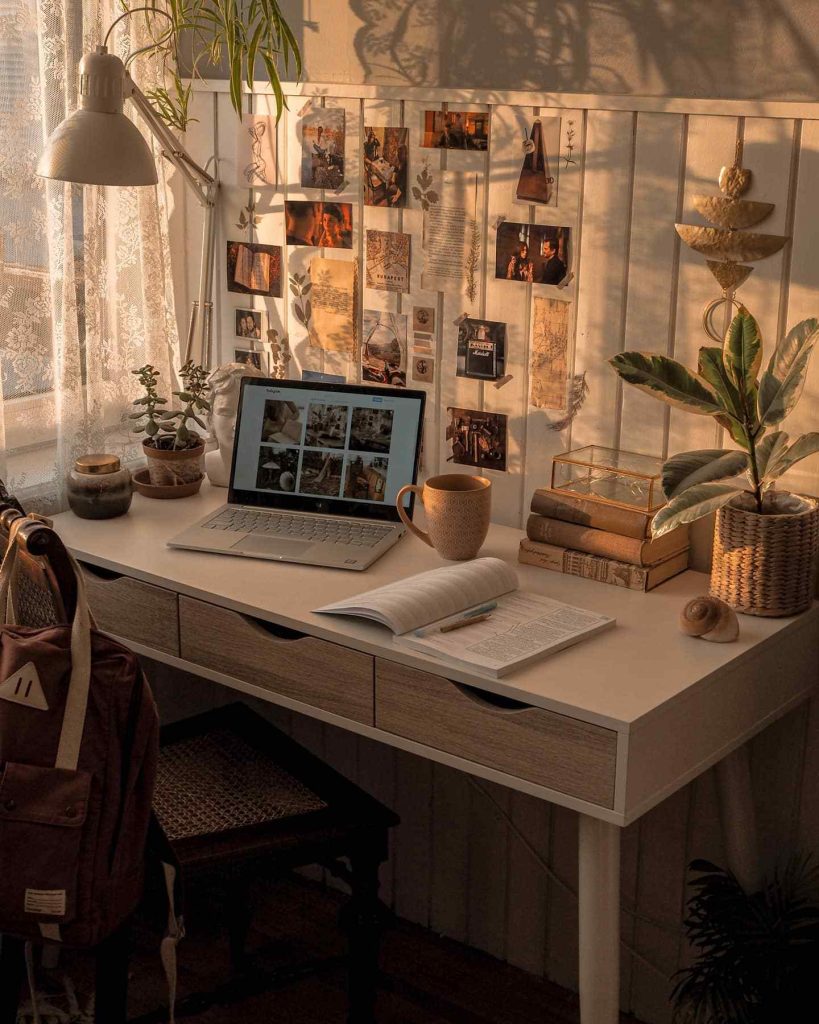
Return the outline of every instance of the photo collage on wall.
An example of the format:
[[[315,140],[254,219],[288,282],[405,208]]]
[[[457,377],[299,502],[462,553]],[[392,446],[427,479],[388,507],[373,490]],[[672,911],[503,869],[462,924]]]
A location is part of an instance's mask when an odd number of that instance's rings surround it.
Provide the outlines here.
[[[405,387],[407,376],[407,315],[375,310],[365,310],[363,317],[363,336],[361,348],[361,363],[362,379],[365,383],[389,385],[396,387]]]
[[[331,402],[298,402],[272,399],[265,402],[257,465],[256,488],[293,494],[383,502],[387,482],[394,413],[392,409],[370,408]]]

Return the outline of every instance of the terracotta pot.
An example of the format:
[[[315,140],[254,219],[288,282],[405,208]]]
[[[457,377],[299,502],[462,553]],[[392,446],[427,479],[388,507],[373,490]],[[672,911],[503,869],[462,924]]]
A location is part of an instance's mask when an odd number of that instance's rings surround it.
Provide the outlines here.
[[[143,449],[146,456],[150,485],[165,487],[177,485],[187,485],[201,479],[203,475],[204,444],[200,443],[197,447],[185,449],[172,449],[156,448],[143,441]]]
[[[766,495],[764,514],[757,513],[751,501],[742,497],[719,509],[716,518],[710,592],[739,612],[756,616],[777,617],[799,614],[810,606],[814,595],[814,574],[819,538],[819,503],[813,498],[777,492]]]

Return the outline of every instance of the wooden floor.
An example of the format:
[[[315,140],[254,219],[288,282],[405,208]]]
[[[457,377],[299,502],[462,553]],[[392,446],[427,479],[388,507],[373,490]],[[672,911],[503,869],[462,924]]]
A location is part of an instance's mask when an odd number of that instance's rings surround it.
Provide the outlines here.
[[[254,993],[254,977],[232,984],[225,939],[219,927],[226,908],[210,894],[188,894],[188,935],[179,949],[179,999],[190,1001],[191,993],[217,993],[217,1001],[204,996],[194,1012],[178,1019],[195,1024],[346,1024],[345,971],[338,960],[345,950],[336,922],[344,898],[311,882],[288,880],[256,894],[256,918],[249,945],[265,982],[273,965],[284,975],[275,989]],[[404,922],[393,921],[384,932],[382,965],[384,977],[378,1000],[378,1024],[534,1024],[578,1024],[578,996],[488,956]],[[164,1022],[166,1017],[154,1012],[166,999],[155,936],[140,935],[134,960],[130,994],[130,1016],[144,1024]],[[72,975],[79,989],[86,965],[68,956],[61,970]],[[303,964],[327,963],[319,973],[302,971]],[[633,1018],[623,1016],[621,1024],[636,1024]],[[56,977],[49,984],[59,987]]]

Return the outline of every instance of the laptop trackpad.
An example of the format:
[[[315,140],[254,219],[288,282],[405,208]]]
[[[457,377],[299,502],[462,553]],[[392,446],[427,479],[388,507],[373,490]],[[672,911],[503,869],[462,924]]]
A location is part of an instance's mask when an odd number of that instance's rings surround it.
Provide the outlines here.
[[[306,540],[295,540],[263,536],[251,534],[241,539],[232,546],[232,550],[243,550],[248,552],[282,558],[297,557],[302,557],[313,545],[312,541]]]

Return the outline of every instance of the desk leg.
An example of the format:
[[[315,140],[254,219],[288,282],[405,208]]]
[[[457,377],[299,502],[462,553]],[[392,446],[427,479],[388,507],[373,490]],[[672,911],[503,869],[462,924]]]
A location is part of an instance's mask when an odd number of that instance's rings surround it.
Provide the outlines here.
[[[715,767],[727,865],[747,892],[758,891],[761,885],[761,874],[750,769],[749,750],[747,743],[723,758]]]
[[[580,813],[579,822],[579,979],[581,1024],[617,1024],[619,1019],[620,967],[620,827]]]

